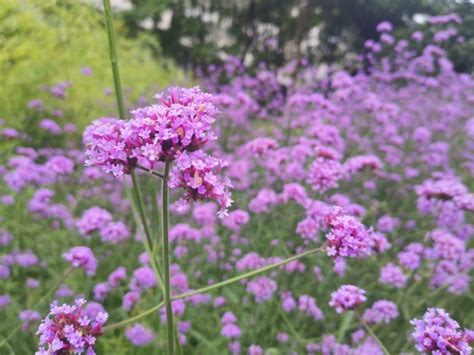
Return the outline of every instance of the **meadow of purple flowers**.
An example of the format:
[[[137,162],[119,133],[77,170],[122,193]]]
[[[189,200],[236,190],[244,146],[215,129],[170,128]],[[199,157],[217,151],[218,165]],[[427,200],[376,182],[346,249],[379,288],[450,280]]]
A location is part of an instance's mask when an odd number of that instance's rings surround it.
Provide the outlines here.
[[[336,69],[322,74],[317,66],[300,59],[277,69],[262,64],[253,71],[233,57],[220,66],[208,66],[197,73],[198,88],[169,88],[130,112],[127,118],[92,118],[79,143],[74,138],[74,123],[47,118],[35,123],[43,138],[3,126],[2,138],[13,151],[1,162],[0,297],[0,353],[54,354],[138,354],[171,352],[188,354],[376,354],[397,353],[470,354],[474,333],[474,300],[471,276],[474,269],[474,192],[474,80],[470,75],[455,72],[442,46],[456,39],[457,14],[431,18],[433,37],[416,31],[407,39],[394,39],[390,22],[379,24],[380,41],[366,41],[367,52],[358,57],[361,69],[354,73]],[[51,117],[54,109],[33,98],[28,109],[39,117]],[[66,101],[69,82],[51,89],[51,94]]]

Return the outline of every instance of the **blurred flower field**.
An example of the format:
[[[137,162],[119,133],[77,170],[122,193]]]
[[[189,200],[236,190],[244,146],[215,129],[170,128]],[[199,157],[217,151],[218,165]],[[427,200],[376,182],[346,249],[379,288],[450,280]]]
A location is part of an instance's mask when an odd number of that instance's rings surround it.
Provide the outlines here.
[[[229,56],[223,63],[204,66],[189,74],[167,60],[155,62],[144,37],[133,41],[122,37],[121,22],[112,23],[112,14],[71,3],[69,10],[27,1],[28,7],[9,2],[1,5],[4,81],[1,87],[0,205],[0,354],[398,354],[402,353],[471,354],[474,335],[474,298],[471,278],[474,270],[474,78],[469,74],[456,72],[446,50],[456,44],[461,18],[456,13],[429,18],[425,29],[400,38],[389,21],[378,24],[379,40],[366,40],[364,52],[354,56],[351,70],[333,67],[323,73],[317,63],[300,58],[275,68],[264,62],[251,69],[240,58]]]

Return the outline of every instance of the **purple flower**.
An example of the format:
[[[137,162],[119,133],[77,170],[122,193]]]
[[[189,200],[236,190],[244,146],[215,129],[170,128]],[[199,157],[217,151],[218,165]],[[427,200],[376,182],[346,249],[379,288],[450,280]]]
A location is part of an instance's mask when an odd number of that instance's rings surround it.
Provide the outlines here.
[[[367,309],[363,314],[363,318],[366,322],[374,324],[382,323],[383,322],[387,324],[391,322],[394,319],[398,317],[399,313],[396,304],[390,301],[386,300],[379,300],[374,303],[371,308]]]
[[[221,319],[221,321],[223,324],[234,323],[238,320],[237,319],[233,313],[229,311],[225,312]]]
[[[474,336],[472,332],[468,331],[462,331],[458,323],[454,320],[450,318],[449,314],[442,309],[438,308],[429,308],[421,320],[417,319],[412,320],[411,323],[415,329],[412,336],[416,344],[416,349],[423,353],[444,354],[456,354],[467,355],[471,353],[472,349],[468,343],[474,340]]]
[[[167,93],[155,95],[160,104],[140,108],[132,111],[133,118],[127,122],[114,119],[103,119],[96,121],[85,130],[84,137],[84,143],[87,147],[86,154],[88,158],[85,165],[93,165],[102,166],[106,172],[110,172],[116,176],[130,173],[132,167],[139,164],[149,169],[154,169],[158,162],[174,160],[180,153],[197,151],[208,141],[216,139],[215,133],[211,130],[211,125],[215,120],[218,110],[212,103],[211,95],[201,92],[198,87],[189,89],[185,88],[169,88]]]
[[[377,32],[391,32],[393,29],[393,27],[391,23],[387,21],[385,21],[380,23],[379,23],[376,28]]]
[[[224,218],[223,221],[223,225],[225,226],[234,232],[238,233],[240,230],[241,226],[246,224],[249,222],[250,218],[248,212],[241,210],[236,210],[229,213],[228,217]]]
[[[22,329],[24,332],[28,331],[30,323],[38,321],[41,319],[40,313],[36,311],[28,309],[24,310],[19,313],[19,317],[22,322]]]
[[[84,212],[82,216],[76,223],[79,232],[82,236],[86,236],[94,231],[99,230],[104,227],[108,223],[112,221],[112,217],[109,212],[99,207],[95,206],[88,209]]]
[[[316,320],[320,320],[324,318],[323,312],[320,310],[316,303],[316,300],[312,297],[308,295],[302,295],[299,297],[298,304],[298,309],[308,315],[312,317]]]
[[[118,287],[121,281],[123,281],[127,276],[127,272],[125,267],[119,267],[111,273],[108,278],[107,282],[109,287],[112,288]]]
[[[224,337],[228,338],[233,339],[239,338],[241,335],[241,330],[239,326],[233,323],[227,323],[222,326],[220,334]]]
[[[110,291],[110,288],[107,283],[103,282],[101,283],[97,283],[95,286],[93,291],[94,295],[94,299],[98,301],[104,301],[107,295]]]
[[[133,273],[130,285],[131,290],[141,293],[140,292],[146,289],[155,287],[157,285],[157,281],[156,276],[154,272],[150,267],[145,266],[135,270]]]
[[[154,333],[150,330],[138,323],[133,326],[125,330],[125,335],[134,346],[144,346],[149,344],[154,341],[155,337]]]
[[[44,109],[44,105],[42,100],[40,99],[33,99],[28,102],[28,108],[33,109],[31,110],[43,111]]]
[[[326,236],[326,253],[334,259],[349,257],[353,258],[371,255],[373,242],[370,234],[362,223],[360,222],[354,217],[347,215],[340,215],[337,209],[335,216],[331,214],[326,217],[326,222],[330,229],[329,233]]]
[[[11,300],[10,296],[7,294],[1,294],[0,297],[0,310],[4,309],[10,304]]]
[[[95,274],[97,267],[97,261],[92,251],[89,247],[83,246],[78,246],[72,248],[67,252],[63,254],[64,259],[70,263],[72,267],[76,268],[80,267],[84,269],[87,275],[91,276]]]
[[[74,165],[73,161],[68,158],[61,156],[57,155],[59,156],[54,156],[48,159],[44,166],[47,170],[59,175],[68,175],[72,173],[74,169]]]
[[[140,293],[133,291],[129,291],[123,296],[122,303],[122,308],[126,311],[130,311],[135,304],[139,302],[141,297]]]
[[[40,127],[48,132],[53,135],[57,135],[61,134],[62,130],[60,126],[54,121],[46,118],[40,121]]]
[[[106,312],[97,312],[94,318],[86,315],[82,308],[86,301],[81,299],[75,301],[75,305],[69,305],[65,304],[59,306],[55,303],[51,304],[51,309],[49,313],[40,325],[37,334],[41,336],[39,342],[40,346],[39,353],[69,353],[82,353],[87,351],[87,354],[95,354],[93,348],[97,338],[102,335],[102,326],[107,321],[108,315]]]
[[[380,283],[391,285],[397,288],[403,288],[405,285],[408,279],[401,269],[401,268],[389,262],[386,266],[382,267],[380,274],[379,281]]]
[[[247,286],[247,291],[255,295],[255,301],[258,303],[262,303],[271,299],[274,293],[277,289],[277,284],[275,281],[264,276],[261,276],[249,282]]]
[[[123,222],[119,221],[120,222],[109,222],[105,225],[101,227],[100,226],[99,235],[101,239],[104,243],[118,244],[130,238],[130,232],[127,226]]]
[[[276,338],[277,342],[282,343],[287,343],[289,340],[289,335],[286,333],[282,332],[278,332],[276,336]]]
[[[262,347],[261,347],[258,345],[252,344],[248,349],[248,355],[263,355],[264,352],[263,351]]]
[[[81,73],[85,76],[89,76],[92,74],[92,70],[90,67],[86,66],[83,66],[85,67],[81,67],[80,72],[81,70]]]
[[[329,189],[338,187],[338,180],[342,178],[343,173],[343,169],[340,163],[336,160],[319,157],[312,164],[309,169],[308,174],[308,181],[311,185],[314,190],[320,192],[324,192]]]
[[[96,319],[99,315],[99,313],[107,313],[102,305],[102,304],[95,302],[90,302],[85,306],[84,310],[84,314],[88,317],[92,319]]]
[[[249,142],[245,145],[245,147],[253,156],[258,157],[262,156],[264,154],[269,150],[274,149],[278,147],[278,142],[271,138],[263,137],[259,138],[257,138]]]
[[[362,289],[352,285],[343,285],[336,291],[331,294],[331,299],[329,303],[330,306],[335,308],[337,313],[342,313],[348,310],[352,310],[358,307],[362,303],[366,301],[365,295],[366,291]]]
[[[85,161],[85,166],[96,166],[101,167],[106,173],[111,173],[115,176],[119,176],[131,173],[131,164],[125,150],[126,146],[121,133],[125,125],[125,121],[114,118],[102,118],[95,121],[85,129],[83,136],[83,142],[86,148],[85,154],[87,158]]]
[[[170,189],[185,188],[185,195],[177,204],[182,207],[187,204],[189,200],[200,201],[210,199],[216,200],[222,208],[218,213],[221,218],[227,215],[227,209],[232,203],[230,192],[226,189],[232,186],[230,182],[227,178],[221,179],[217,175],[225,165],[223,161],[207,155],[200,151],[196,151],[191,153],[184,153],[179,155],[173,168],[170,175],[169,185]]]

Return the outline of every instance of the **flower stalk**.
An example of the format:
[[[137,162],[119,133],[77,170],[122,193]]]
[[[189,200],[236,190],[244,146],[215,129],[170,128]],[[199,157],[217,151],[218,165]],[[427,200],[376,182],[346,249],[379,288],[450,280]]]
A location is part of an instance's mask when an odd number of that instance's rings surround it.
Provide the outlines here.
[[[166,161],[162,181],[162,245],[163,257],[164,289],[164,301],[166,310],[167,330],[167,334],[168,342],[167,340],[168,354],[170,355],[174,355],[174,342],[173,319],[173,315],[171,305],[171,297],[170,274],[169,267],[170,269],[169,248],[169,195],[168,180],[171,162]]]
[[[359,321],[362,325],[372,337],[378,344],[384,353],[386,355],[390,355],[390,353],[386,348],[382,342],[375,334],[371,328],[363,318],[360,313],[356,310],[355,309],[355,314]]]
[[[171,301],[186,298],[194,295],[212,291],[248,278],[256,276],[284,265],[292,261],[298,260],[305,257],[324,250],[324,246],[322,246],[317,248],[306,251],[288,258],[276,263],[242,274],[221,282],[184,293],[175,296],[171,298]],[[117,323],[105,327],[104,330],[108,330],[116,328],[137,320],[150,314],[159,309],[164,305],[164,300],[158,304],[139,314],[133,317]]]

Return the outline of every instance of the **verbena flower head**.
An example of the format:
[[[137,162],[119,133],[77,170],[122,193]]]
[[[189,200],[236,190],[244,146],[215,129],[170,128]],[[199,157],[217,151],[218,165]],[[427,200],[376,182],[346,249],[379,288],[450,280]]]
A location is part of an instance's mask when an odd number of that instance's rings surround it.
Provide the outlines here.
[[[394,319],[398,317],[399,314],[398,309],[396,304],[390,301],[386,300],[379,300],[374,303],[371,308],[367,309],[363,314],[363,318],[366,322],[376,324],[383,322],[388,324],[390,322]]]
[[[411,323],[415,329],[412,336],[416,343],[416,347],[420,352],[438,354],[457,354],[464,355],[471,354],[472,348],[468,345],[474,338],[472,331],[462,331],[459,325],[455,320],[451,319],[449,314],[441,308],[429,308],[421,320],[417,319],[412,320]]]
[[[403,288],[409,278],[404,274],[402,269],[396,265],[392,263],[388,263],[387,265],[381,268],[379,280],[380,283],[391,285],[397,288]]]
[[[192,88],[182,88],[172,87],[165,93],[156,95],[159,103],[131,111],[133,118],[128,121],[124,121],[108,118],[97,120],[85,130],[83,141],[87,148],[86,152],[87,158],[86,165],[94,165],[103,167],[105,171],[118,176],[129,173],[136,164],[140,164],[150,169],[154,168],[158,162],[174,160],[179,153],[196,151],[202,147],[207,141],[216,139],[215,133],[211,130],[211,125],[219,111],[212,103],[212,95],[202,92],[198,87]]]
[[[188,88],[170,87],[166,93],[157,94],[155,98],[159,100],[159,104],[137,109],[132,112],[133,118],[125,133],[125,138],[135,146],[143,147],[145,143],[159,146],[159,152],[158,161],[173,160],[178,152],[186,151],[190,152],[200,149],[207,141],[216,139],[216,135],[212,130],[211,124],[215,121],[215,117],[219,112],[212,102],[212,95],[202,92],[199,87]],[[150,158],[145,154],[137,153],[137,158]]]
[[[87,158],[85,161],[85,166],[96,166],[101,167],[106,173],[111,173],[115,176],[120,176],[131,172],[131,162],[128,155],[130,150],[126,145],[121,133],[125,125],[125,121],[114,118],[102,118],[95,121],[85,129],[83,136],[83,143],[86,148],[85,154]]]
[[[358,307],[362,303],[366,301],[365,295],[366,291],[360,288],[353,285],[342,285],[338,290],[334,291],[331,295],[331,299],[329,303],[330,306],[335,308],[337,313],[342,313],[348,310],[352,310]]]
[[[87,302],[83,299],[77,299],[74,305],[70,305],[64,304],[60,306],[55,303],[52,304],[50,312],[40,325],[37,333],[40,337],[39,343],[40,348],[36,355],[57,354],[82,353],[86,352],[89,355],[96,354],[93,348],[97,338],[102,335],[102,326],[107,321],[108,315],[106,312],[98,312],[95,317],[88,317],[83,310],[83,305]]]
[[[138,166],[147,169],[154,169],[159,163],[177,161],[171,173],[169,188],[182,188],[186,190],[185,195],[178,205],[182,211],[190,200],[216,199],[221,206],[221,216],[225,214],[232,201],[227,190],[231,185],[227,178],[221,179],[217,175],[226,164],[222,160],[206,155],[200,150],[207,141],[217,139],[211,126],[219,112],[212,102],[212,95],[203,92],[198,88],[182,88],[172,87],[165,93],[156,95],[159,103],[132,111],[132,119],[125,121],[112,118],[102,118],[91,124],[84,132],[83,142],[86,147],[86,165],[95,165],[116,176],[131,173],[132,169]]]
[[[156,338],[153,332],[142,325],[138,323],[131,327],[125,330],[125,335],[134,346],[144,346],[151,343]]]
[[[330,228],[329,232],[326,236],[326,250],[327,254],[335,259],[347,257],[361,257],[370,255],[372,251],[373,241],[371,235],[363,224],[354,217],[349,215],[340,214],[339,208],[334,214],[330,213],[326,218],[326,223]]]
[[[227,188],[232,186],[230,182],[226,177],[222,179],[217,175],[226,164],[219,159],[207,155],[201,151],[197,151],[190,153],[184,153],[179,155],[173,168],[170,175],[169,187],[173,189],[178,188],[184,188],[185,192],[184,196],[178,203],[179,207],[185,205],[191,200],[198,201],[209,199],[213,199],[217,201],[221,207],[219,214],[222,217],[227,215],[227,208],[232,204],[231,195]]]
[[[78,246],[72,248],[67,252],[63,254],[64,259],[70,263],[72,267],[77,268],[83,268],[87,275],[91,276],[95,274],[97,267],[97,261],[92,251],[89,247],[83,246]]]
[[[341,164],[337,160],[322,158],[324,157],[318,157],[311,165],[308,171],[308,181],[314,190],[320,192],[324,192],[329,189],[338,187],[338,181],[342,178],[343,174],[343,170]]]

